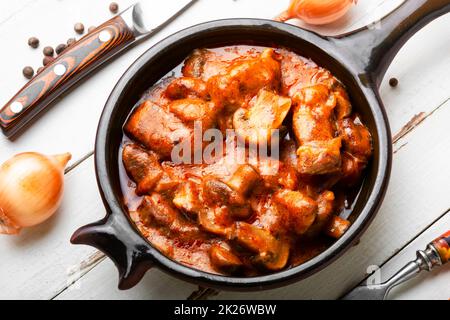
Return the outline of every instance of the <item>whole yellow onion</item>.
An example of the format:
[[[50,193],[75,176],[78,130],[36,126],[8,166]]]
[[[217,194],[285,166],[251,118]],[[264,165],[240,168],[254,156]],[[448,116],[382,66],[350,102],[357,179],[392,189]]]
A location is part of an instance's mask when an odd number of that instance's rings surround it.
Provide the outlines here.
[[[64,170],[71,157],[70,153],[54,156],[47,156],[37,153],[23,153],[15,156],[3,164],[0,168],[0,234],[18,234],[22,228],[31,227],[40,224],[52,216],[60,206],[64,189]]]
[[[293,18],[298,18],[309,24],[318,25],[328,24],[337,20],[344,16],[348,11],[353,3],[357,3],[357,0],[292,0],[287,11],[283,12],[276,20],[283,22]]]

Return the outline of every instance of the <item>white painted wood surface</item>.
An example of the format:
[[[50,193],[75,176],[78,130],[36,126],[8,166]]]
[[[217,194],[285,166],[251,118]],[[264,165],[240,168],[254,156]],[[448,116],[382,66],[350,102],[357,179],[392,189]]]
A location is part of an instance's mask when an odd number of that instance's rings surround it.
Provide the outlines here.
[[[306,280],[281,289],[248,294],[222,293],[215,298],[238,299],[248,298],[263,299],[331,299],[336,298],[365,278],[366,267],[383,264],[383,274],[390,275],[440,232],[450,228],[449,213],[450,168],[448,162],[450,143],[448,124],[450,117],[450,36],[450,15],[437,20],[421,31],[403,48],[388,71],[387,79],[391,76],[397,77],[401,83],[397,89],[391,89],[385,80],[380,91],[394,132],[399,134],[395,145],[394,166],[389,190],[379,214],[359,244],[328,268]],[[150,299],[187,298],[197,288],[155,270],[151,270],[139,286],[129,291],[121,292],[117,290],[117,272],[110,261],[92,248],[69,245],[69,239],[75,228],[103,217],[104,211],[97,189],[92,156],[67,173],[67,188],[64,202],[57,216],[38,228],[25,231],[20,237],[0,237],[0,299]],[[0,136],[0,163],[18,152],[34,150],[49,153],[68,151],[73,152],[75,165],[92,152],[97,123],[105,101],[117,80],[134,60],[154,43],[176,31],[197,23],[220,18],[243,17],[272,18],[286,6],[289,0],[199,0],[192,8],[157,35],[123,55],[86,81],[56,104],[33,124],[24,134],[12,142]],[[72,30],[74,22],[82,21],[88,27],[102,22],[111,16],[108,10],[109,1],[67,0],[21,0],[0,2],[0,41],[3,45],[0,62],[0,104],[4,103],[25,83],[20,71],[26,63],[37,67],[41,59],[40,50],[46,45],[56,45],[75,35]],[[316,29],[324,34],[341,33],[373,22],[397,6],[402,0],[360,0],[358,4],[343,21],[331,27]],[[401,287],[392,294],[392,299],[450,298],[450,270],[448,266],[438,272],[428,275]],[[27,40],[32,34],[42,39],[39,52],[28,48]],[[124,9],[132,0],[118,1]]]

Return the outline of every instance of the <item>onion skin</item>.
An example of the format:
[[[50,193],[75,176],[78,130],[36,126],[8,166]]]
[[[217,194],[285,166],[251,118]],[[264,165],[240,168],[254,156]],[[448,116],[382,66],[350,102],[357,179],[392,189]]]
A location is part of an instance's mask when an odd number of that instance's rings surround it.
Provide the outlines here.
[[[356,3],[356,0],[292,0],[288,9],[275,19],[282,22],[295,18],[301,19],[306,23],[313,25],[322,25],[331,23],[343,17],[348,11],[353,3]]]
[[[47,156],[36,153],[22,153],[5,162],[0,168],[0,234],[18,234],[22,228],[31,227],[40,224],[50,218],[57,210],[61,203],[64,190],[64,169],[71,158],[71,154],[64,154],[56,156]]]

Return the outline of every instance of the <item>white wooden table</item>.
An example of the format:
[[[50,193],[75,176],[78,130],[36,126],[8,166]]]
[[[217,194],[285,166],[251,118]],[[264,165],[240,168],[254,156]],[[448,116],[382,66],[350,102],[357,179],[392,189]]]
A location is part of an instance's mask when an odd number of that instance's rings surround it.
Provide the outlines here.
[[[388,72],[381,91],[395,137],[392,179],[386,198],[378,215],[359,244],[326,269],[299,283],[276,290],[251,293],[220,293],[214,295],[193,285],[175,279],[157,270],[151,270],[136,288],[122,293],[117,288],[118,275],[111,261],[91,247],[69,245],[69,238],[78,227],[102,218],[105,214],[96,186],[93,158],[94,139],[97,125],[104,103],[116,82],[131,63],[153,44],[176,31],[194,24],[219,18],[242,17],[272,18],[287,5],[288,0],[199,0],[196,4],[164,30],[144,43],[134,48],[103,69],[57,103],[14,142],[0,136],[0,163],[19,152],[36,151],[51,154],[70,151],[74,156],[66,176],[66,194],[58,214],[48,222],[34,229],[26,230],[18,237],[0,237],[0,299],[185,299],[191,296],[221,299],[334,299],[363,280],[374,265],[382,267],[381,274],[384,279],[415,256],[415,251],[450,227],[450,127],[450,15],[440,18],[418,33],[400,52]],[[73,24],[81,20],[87,27],[101,23],[111,17],[108,8],[109,0],[12,0],[0,2],[0,104],[4,104],[25,82],[20,70],[26,65],[39,66],[43,55],[27,46],[27,37],[36,36],[41,39],[41,50],[46,44],[55,46],[73,36]],[[394,299],[450,299],[450,267],[448,266],[430,274],[426,274],[396,289],[390,297]],[[343,21],[331,27],[317,29],[324,34],[341,33],[375,21],[397,6],[403,0],[360,0],[358,4]],[[389,87],[387,80],[392,76],[398,77],[400,84],[394,89]],[[134,0],[121,0],[120,4],[123,9]],[[155,7],[164,5],[164,1],[155,1]]]

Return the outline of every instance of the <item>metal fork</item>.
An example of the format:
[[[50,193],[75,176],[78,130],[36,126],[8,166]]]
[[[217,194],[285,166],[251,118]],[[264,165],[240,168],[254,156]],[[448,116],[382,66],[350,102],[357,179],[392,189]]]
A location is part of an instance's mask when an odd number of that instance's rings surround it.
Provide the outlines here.
[[[426,249],[417,251],[417,258],[413,261],[410,262],[391,278],[387,281],[381,284],[373,285],[364,285],[357,287],[342,298],[344,300],[385,300],[392,289],[400,284],[405,282],[415,277],[422,271],[432,271],[437,266],[441,266],[450,261],[450,231],[446,233],[429,244]]]

